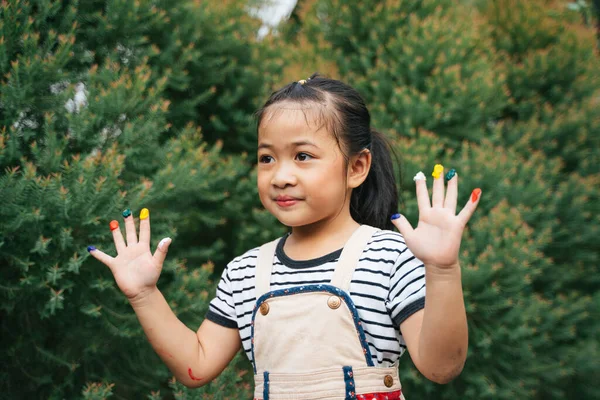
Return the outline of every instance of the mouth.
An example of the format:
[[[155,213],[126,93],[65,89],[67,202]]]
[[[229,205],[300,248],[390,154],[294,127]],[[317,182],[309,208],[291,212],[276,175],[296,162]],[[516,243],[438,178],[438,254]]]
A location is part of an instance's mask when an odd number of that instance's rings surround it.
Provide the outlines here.
[[[275,198],[275,201],[279,207],[289,207],[294,205],[298,202],[302,200],[288,196],[279,196]]]

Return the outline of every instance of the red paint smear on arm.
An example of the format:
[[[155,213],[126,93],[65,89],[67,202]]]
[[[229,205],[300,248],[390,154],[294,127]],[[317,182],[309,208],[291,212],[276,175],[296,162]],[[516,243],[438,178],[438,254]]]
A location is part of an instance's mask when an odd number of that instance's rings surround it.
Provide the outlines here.
[[[188,373],[190,377],[192,380],[196,380],[198,381],[202,380],[202,378],[198,378],[193,376],[192,369],[190,368],[188,368]]]

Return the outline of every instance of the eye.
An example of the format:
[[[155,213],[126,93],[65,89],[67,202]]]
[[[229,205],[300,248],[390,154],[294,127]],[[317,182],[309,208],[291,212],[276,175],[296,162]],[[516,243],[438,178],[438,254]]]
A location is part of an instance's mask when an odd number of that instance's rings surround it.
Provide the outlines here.
[[[270,156],[266,155],[263,155],[259,157],[259,162],[262,163],[269,163],[274,159]]]
[[[312,156],[306,153],[302,152],[301,152],[297,154],[296,158],[300,161],[308,161],[308,160],[313,158]]]

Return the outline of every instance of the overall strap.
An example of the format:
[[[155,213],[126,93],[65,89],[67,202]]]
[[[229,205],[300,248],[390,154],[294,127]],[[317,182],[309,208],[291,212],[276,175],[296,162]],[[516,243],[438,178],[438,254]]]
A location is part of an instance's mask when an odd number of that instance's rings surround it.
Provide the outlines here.
[[[356,229],[345,245],[335,269],[334,274],[331,280],[332,285],[348,292],[353,274],[359,259],[363,251],[373,234],[380,229],[367,225],[362,225]]]
[[[273,260],[276,248],[280,238],[264,244],[260,247],[258,256],[255,277],[255,287],[256,299],[269,291]]]

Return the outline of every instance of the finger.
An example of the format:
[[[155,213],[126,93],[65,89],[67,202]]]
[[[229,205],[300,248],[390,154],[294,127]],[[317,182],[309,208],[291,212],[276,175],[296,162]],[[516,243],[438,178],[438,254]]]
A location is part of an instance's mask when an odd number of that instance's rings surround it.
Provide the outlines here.
[[[453,215],[456,213],[457,202],[458,190],[458,176],[455,170],[452,168],[446,176],[448,182],[447,187],[446,196],[444,202],[444,208],[448,209],[452,211]]]
[[[117,255],[124,251],[126,249],[126,245],[120,229],[118,221],[114,220],[109,223],[109,226],[112,233],[117,253]]]
[[[406,238],[412,235],[413,231],[414,231],[411,224],[410,223],[403,215],[399,214],[394,214],[391,218],[392,223],[393,223],[401,234]]]
[[[137,238],[135,224],[133,216],[130,209],[123,210],[123,215],[125,224],[126,232],[127,246],[133,245],[137,243]]]
[[[150,245],[150,238],[151,234],[150,225],[149,211],[147,208],[143,208],[140,213],[140,226],[139,241],[146,244]]]
[[[88,246],[87,250],[90,254],[91,255],[107,266],[112,270],[112,266],[113,264],[114,258],[101,251],[97,249],[93,246]]]
[[[433,171],[432,175],[434,178],[432,193],[432,207],[443,207],[444,201],[444,194],[445,190],[444,185],[444,180],[443,173],[444,169],[441,164],[436,164]]]
[[[416,191],[417,201],[418,207],[420,211],[424,211],[426,209],[431,207],[427,186],[426,181],[425,175],[420,171],[413,179],[414,179],[416,186]]]
[[[458,216],[459,220],[462,222],[463,226],[465,226],[476,209],[481,197],[481,189],[477,188],[478,189],[474,189],[469,199],[469,200],[465,206],[461,211]]]
[[[169,247],[171,242],[171,238],[163,238],[159,243],[153,257],[158,265],[162,265],[165,259]]]

